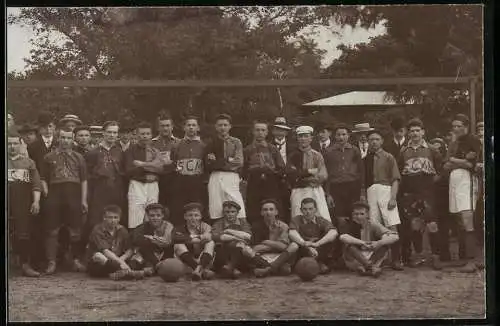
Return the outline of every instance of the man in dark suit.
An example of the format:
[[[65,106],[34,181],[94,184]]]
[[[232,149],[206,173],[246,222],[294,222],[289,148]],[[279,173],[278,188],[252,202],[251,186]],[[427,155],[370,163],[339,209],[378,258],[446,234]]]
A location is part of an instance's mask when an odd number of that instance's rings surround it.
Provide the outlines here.
[[[297,149],[297,145],[287,137],[292,128],[287,125],[287,120],[283,117],[277,117],[274,122],[272,130],[272,134],[273,138],[271,139],[270,143],[277,147],[284,162],[286,165],[289,155]],[[290,197],[291,189],[287,182],[283,180],[280,186],[280,193],[277,199],[281,201],[283,208],[282,217],[280,216],[287,224],[290,220]]]
[[[332,139],[332,128],[326,124],[319,124],[316,128],[317,132],[318,132],[317,136],[313,141],[311,145],[311,147],[315,150],[320,152],[323,156],[324,157],[327,150],[329,148],[335,143]]]
[[[54,117],[48,112],[42,112],[37,119],[38,131],[39,133],[35,141],[27,145],[28,156],[34,161],[38,171],[40,171],[45,155],[57,147],[57,142],[55,134],[55,128]],[[42,195],[40,201],[40,209],[39,218],[34,219],[34,229],[39,231],[33,233],[35,246],[34,245],[33,260],[34,266],[41,268],[44,261],[45,254],[44,245],[44,219],[43,217],[46,213],[45,201],[48,189],[42,189]]]
[[[400,153],[402,148],[407,145],[408,141],[406,137],[406,131],[405,122],[400,118],[396,118],[391,121],[392,138],[385,141],[383,146],[385,151],[393,155],[394,158],[398,159]]]

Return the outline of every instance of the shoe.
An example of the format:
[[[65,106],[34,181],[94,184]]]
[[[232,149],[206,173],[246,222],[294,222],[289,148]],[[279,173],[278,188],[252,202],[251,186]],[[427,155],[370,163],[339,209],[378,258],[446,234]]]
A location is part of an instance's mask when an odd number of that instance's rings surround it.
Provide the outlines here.
[[[202,270],[201,266],[198,265],[195,270],[191,273],[192,279],[194,281],[198,281],[202,279]]]
[[[50,261],[49,260],[48,265],[44,272],[45,274],[50,275],[54,274],[56,271],[56,262],[54,261]]]
[[[242,273],[242,272],[237,269],[234,269],[232,274],[232,278],[235,279],[237,279],[241,277]]]
[[[230,266],[228,265],[224,265],[221,269],[221,273],[224,278],[232,278],[233,276],[234,269]]]
[[[321,263],[319,263],[319,274],[323,275],[329,273],[330,269],[325,264]]]
[[[146,277],[150,277],[154,275],[155,273],[154,268],[152,267],[147,267],[143,269],[144,273],[145,278]]]
[[[78,259],[74,259],[72,263],[72,269],[74,272],[78,272],[82,273],[86,272],[87,269],[86,268]]]
[[[465,260],[451,260],[449,261],[444,261],[446,262],[441,261],[444,268],[445,267],[462,267],[466,265],[467,263],[467,261]]]
[[[374,277],[374,278],[378,278],[381,274],[382,273],[382,269],[380,267],[372,266],[370,271],[370,275]]]
[[[431,265],[434,270],[441,270],[443,269],[443,265],[440,260],[438,255],[434,255],[432,256]]]
[[[474,273],[477,269],[475,263],[471,261],[469,261],[465,266],[461,267],[458,271],[462,273]]]
[[[391,264],[391,268],[396,271],[403,271],[404,269],[403,265],[398,261],[399,262],[394,262]]]
[[[133,270],[135,271],[130,271],[129,275],[131,279],[137,280],[141,280],[144,279],[145,275],[144,271],[142,270]]]
[[[370,271],[366,271],[368,270],[364,268],[366,267],[360,266],[359,265],[356,269],[356,271],[359,275],[364,276],[370,275],[369,272]]]
[[[129,270],[122,269],[120,270],[119,270],[110,274],[109,273],[109,278],[115,281],[122,280],[128,277],[129,277],[131,271]]]
[[[22,265],[22,269],[23,275],[24,275],[28,277],[40,277],[41,275],[40,273],[35,270],[28,264],[24,264]]]
[[[425,259],[423,258],[417,258],[409,261],[409,262],[405,265],[411,268],[416,268],[423,265],[425,263]]]
[[[279,270],[279,275],[283,276],[287,276],[291,274],[292,273],[292,269],[290,264],[288,263],[286,263],[282,265]]]
[[[211,280],[215,277],[215,273],[211,270],[207,268],[208,269],[203,269],[202,274],[202,279],[205,280]]]
[[[271,268],[269,267],[265,267],[267,268],[260,268],[254,269],[254,274],[257,278],[261,278],[265,277],[270,274]]]

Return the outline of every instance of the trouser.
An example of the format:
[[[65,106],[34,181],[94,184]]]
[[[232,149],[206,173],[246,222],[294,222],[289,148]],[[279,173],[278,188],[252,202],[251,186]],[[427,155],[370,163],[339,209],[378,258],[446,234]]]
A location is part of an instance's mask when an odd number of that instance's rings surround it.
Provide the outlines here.
[[[130,229],[135,228],[139,225],[143,223],[145,215],[145,209],[147,205],[154,203],[158,203],[158,183],[156,182],[145,183],[135,180],[131,180],[129,185],[128,200],[129,213],[128,220],[128,228]]]
[[[217,219],[222,217],[223,206],[222,206],[223,202],[230,200],[239,204],[241,208],[238,214],[238,218],[246,218],[246,212],[244,202],[240,190],[240,177],[236,172],[216,171],[211,173],[208,185],[209,205],[209,214],[211,219]]]
[[[251,174],[248,179],[247,188],[247,220],[251,225],[253,234],[255,239],[254,243],[260,243],[266,236],[267,228],[260,213],[261,207],[261,201],[268,199],[274,199],[280,204],[278,208],[280,220],[283,210],[280,200],[280,179],[274,175],[267,175],[263,178],[260,174]]]
[[[134,255],[130,258],[130,262],[129,266],[135,270],[140,270],[146,267],[154,267],[161,261],[174,256],[174,249],[172,245],[162,249],[161,251],[157,248],[153,248],[149,247],[139,248]]]
[[[387,258],[389,250],[389,246],[382,246],[373,251],[365,251],[360,249],[359,246],[353,245],[346,245],[343,256],[347,267],[352,270],[356,270],[361,267],[366,268],[370,266],[380,267],[384,260]]]
[[[230,242],[220,243],[216,245],[215,250],[216,253],[214,261],[214,270],[219,271],[224,265],[229,264],[233,267],[238,269],[242,271],[246,271],[250,269],[249,263],[250,259],[244,256],[243,251],[242,245],[236,245],[242,242],[235,241]]]
[[[97,278],[107,277],[110,274],[120,270],[120,266],[117,262],[107,259],[106,259],[104,263],[99,262],[95,261],[92,258],[88,261],[87,266],[87,271],[89,275],[89,276]],[[101,255],[103,255],[100,253],[96,253]]]
[[[192,176],[176,175],[174,183],[174,208],[170,218],[170,221],[176,226],[183,225],[185,221],[183,215],[183,208],[187,203],[197,202],[203,205],[204,209],[203,208],[202,216],[204,221],[209,221],[207,210],[207,186],[202,176]]]
[[[361,185],[360,181],[350,181],[352,182],[333,183],[329,183],[329,192],[334,202],[334,213],[335,219],[332,219],[332,223],[334,220],[338,225],[337,218],[342,217],[351,217],[352,213],[352,204],[360,199],[361,189]]]
[[[65,225],[69,231],[69,237],[70,249],[74,259],[82,255],[80,241],[81,237],[82,221],[81,188],[81,183],[67,183],[51,184],[47,200],[47,205],[46,228],[47,232],[46,243],[46,253],[48,261],[55,261],[57,257],[57,250],[59,243],[58,238],[59,230]]]
[[[175,198],[174,197],[176,190],[174,186],[175,174],[173,173],[169,173],[161,176],[159,182],[159,203],[168,208],[170,212],[172,212]]]
[[[334,242],[333,242],[322,245],[316,249],[318,254],[315,258],[318,262],[322,263],[328,266],[331,265],[334,256],[336,247]],[[292,266],[299,260],[304,257],[314,257],[308,247],[300,247],[297,251],[293,256],[292,261]]]

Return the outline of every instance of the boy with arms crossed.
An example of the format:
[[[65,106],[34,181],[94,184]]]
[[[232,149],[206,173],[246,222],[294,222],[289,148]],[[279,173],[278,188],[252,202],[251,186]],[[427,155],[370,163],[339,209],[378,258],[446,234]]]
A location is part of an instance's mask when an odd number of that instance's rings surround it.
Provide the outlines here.
[[[192,275],[192,280],[197,281],[203,279],[208,280],[214,278],[214,272],[209,268],[212,264],[214,255],[215,244],[212,238],[210,225],[202,221],[202,216],[203,206],[199,203],[188,203],[183,207],[184,213],[185,224],[175,227],[173,236],[175,256],[179,258],[182,262],[193,270]]]
[[[345,244],[344,255],[344,259],[347,267],[352,270],[356,271],[362,275],[370,275],[377,278],[382,272],[381,264],[386,259],[391,245],[399,239],[397,232],[389,229],[377,222],[369,218],[369,205],[363,202],[357,202],[353,204],[352,219],[347,221],[340,229],[340,235],[339,239]]]

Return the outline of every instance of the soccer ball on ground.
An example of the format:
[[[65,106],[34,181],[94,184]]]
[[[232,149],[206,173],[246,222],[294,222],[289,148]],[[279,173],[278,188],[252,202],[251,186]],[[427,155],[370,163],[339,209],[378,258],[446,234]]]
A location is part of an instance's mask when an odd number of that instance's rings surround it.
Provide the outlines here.
[[[302,281],[312,281],[319,274],[320,270],[318,262],[314,258],[310,257],[305,257],[303,258],[302,258],[296,263],[295,268],[295,273],[299,276]]]
[[[182,277],[185,271],[184,265],[179,259],[175,258],[169,258],[159,263],[157,270],[158,270],[158,274],[164,281],[169,282],[174,282],[178,281],[180,277]]]

